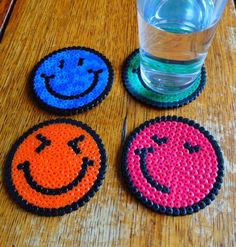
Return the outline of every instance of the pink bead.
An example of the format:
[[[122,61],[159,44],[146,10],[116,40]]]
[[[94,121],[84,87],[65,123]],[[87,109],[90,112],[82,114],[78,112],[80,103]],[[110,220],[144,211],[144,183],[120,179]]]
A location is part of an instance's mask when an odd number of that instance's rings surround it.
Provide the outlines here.
[[[217,176],[218,167],[216,154],[210,142],[198,129],[181,122],[168,121],[158,123],[151,125],[140,132],[138,136],[133,140],[128,153],[128,171],[133,182],[140,192],[150,200],[163,206],[174,207],[180,208],[188,206],[198,202],[206,196],[210,191]],[[162,192],[153,187],[147,180],[141,170],[140,163],[140,157],[133,152],[137,149],[154,147],[154,153],[147,153],[146,162],[146,168],[153,180],[171,189],[169,194]],[[200,145],[200,151],[191,153],[183,146],[187,142],[193,146]],[[152,139],[155,134],[159,138],[168,137],[168,142],[158,146]]]

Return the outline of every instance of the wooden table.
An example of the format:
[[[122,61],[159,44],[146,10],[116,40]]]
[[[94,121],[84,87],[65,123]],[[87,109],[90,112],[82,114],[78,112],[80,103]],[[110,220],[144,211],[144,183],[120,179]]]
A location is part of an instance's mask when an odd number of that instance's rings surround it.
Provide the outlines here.
[[[36,107],[29,97],[27,80],[33,67],[38,60],[55,49],[75,45],[91,47],[105,54],[112,62],[115,72],[115,79],[113,88],[107,99],[101,105],[86,113],[73,116],[73,118],[85,122],[98,132],[105,144],[109,157],[106,178],[100,190],[92,200],[82,208],[65,216],[52,218],[40,217],[24,211],[15,204],[9,197],[2,182],[4,176],[0,176],[0,246],[116,246],[234,246],[236,233],[235,220],[236,206],[235,202],[236,162],[235,149],[236,141],[235,130],[236,58],[236,13],[233,0],[229,0],[224,16],[220,24],[206,62],[206,66],[208,70],[208,81],[207,86],[202,95],[188,106],[172,110],[159,110],[145,106],[131,98],[123,87],[121,77],[121,69],[124,59],[138,46],[136,12],[135,0],[66,1],[26,0],[17,1],[0,46],[0,113],[1,132],[0,139],[0,154],[1,173],[5,162],[6,156],[13,142],[26,130],[39,122],[57,117]],[[125,127],[125,135],[129,134],[132,130],[146,120],[159,116],[172,114],[194,119],[207,128],[218,140],[224,152],[226,172],[224,186],[216,200],[204,210],[190,216],[180,217],[170,217],[153,213],[135,200],[133,196],[128,192],[123,182],[120,170],[120,154],[122,134]]]

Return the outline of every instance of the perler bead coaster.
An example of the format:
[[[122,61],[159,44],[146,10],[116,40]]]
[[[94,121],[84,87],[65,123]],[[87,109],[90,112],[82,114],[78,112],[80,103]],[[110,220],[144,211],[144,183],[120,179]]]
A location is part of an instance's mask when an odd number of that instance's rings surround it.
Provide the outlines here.
[[[39,105],[46,110],[61,115],[70,115],[84,112],[98,105],[108,94],[111,89],[114,75],[111,63],[101,54],[93,49],[81,47],[69,47],[53,52],[41,60],[35,67],[32,73],[30,82],[30,86],[33,97]]]
[[[191,214],[204,208],[214,200],[220,189],[223,181],[224,172],[223,157],[219,146],[212,136],[203,127],[191,120],[185,118],[173,116],[168,116],[154,119],[146,122],[136,129],[128,139],[123,151],[123,157],[122,161],[123,171],[125,177],[128,185],[134,195],[144,204],[156,212],[177,216],[182,215]]]
[[[159,108],[176,108],[188,104],[197,98],[201,93],[205,86],[206,82],[206,70],[203,66],[201,73],[191,87],[183,92],[175,95],[165,95],[154,92],[146,87],[141,77],[140,68],[140,59],[139,50],[135,50],[127,59],[124,64],[123,71],[123,81],[126,88],[129,93],[136,99],[141,102],[154,107]]]
[[[105,176],[106,162],[106,154],[104,146],[99,136],[88,126],[84,123],[69,119],[58,119],[40,123],[29,130],[19,138],[12,148],[5,166],[5,180],[6,186],[10,194],[17,203],[25,209],[40,215],[51,216],[63,215],[77,209],[82,206],[92,198],[98,190]]]

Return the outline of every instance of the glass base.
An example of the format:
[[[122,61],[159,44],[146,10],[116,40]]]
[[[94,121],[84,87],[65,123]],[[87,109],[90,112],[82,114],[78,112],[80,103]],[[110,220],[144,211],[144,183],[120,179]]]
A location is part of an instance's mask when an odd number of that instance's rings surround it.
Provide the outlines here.
[[[155,72],[156,73],[154,78],[154,80],[152,76],[153,81],[150,81],[145,75],[141,68],[141,77],[146,88],[156,93],[166,95],[174,95],[183,93],[189,89],[196,81],[201,72],[199,73],[188,75],[181,76],[166,74]]]

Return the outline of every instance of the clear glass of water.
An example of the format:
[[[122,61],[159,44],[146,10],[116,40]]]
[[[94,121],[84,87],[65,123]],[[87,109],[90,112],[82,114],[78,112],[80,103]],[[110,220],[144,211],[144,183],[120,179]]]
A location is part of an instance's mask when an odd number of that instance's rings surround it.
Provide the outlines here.
[[[216,28],[224,10],[227,0],[137,0],[140,50],[140,66],[142,79],[148,88],[158,93],[170,95],[180,93],[188,88],[192,85],[199,75],[215,32]]]

